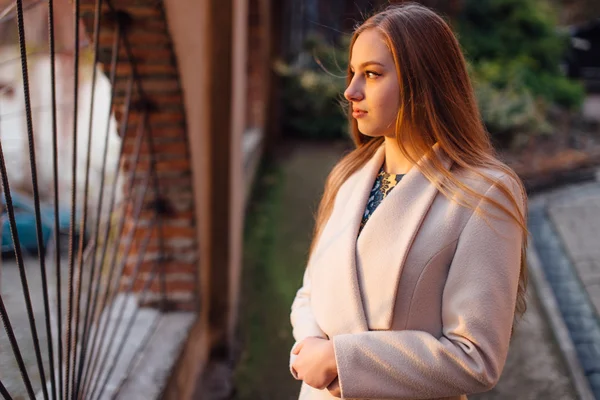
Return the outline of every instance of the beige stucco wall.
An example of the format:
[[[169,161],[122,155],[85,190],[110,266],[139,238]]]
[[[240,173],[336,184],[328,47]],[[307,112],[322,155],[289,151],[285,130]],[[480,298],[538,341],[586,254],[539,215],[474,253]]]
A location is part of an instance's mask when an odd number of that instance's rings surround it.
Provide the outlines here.
[[[243,225],[246,188],[245,181],[247,177],[244,170],[244,156],[242,152],[243,136],[247,126],[246,118],[247,98],[247,45],[248,23],[248,0],[234,0],[233,31],[233,66],[232,77],[233,89],[232,98],[233,102],[232,109],[231,175],[230,177],[232,217],[230,224],[232,238],[231,245],[231,270],[230,302],[232,309],[229,317],[230,335],[232,342],[238,315],[238,307],[242,269],[242,261]]]
[[[200,218],[201,211],[208,207],[208,198],[204,195],[208,189],[207,175],[203,171],[209,170],[209,159],[205,143],[206,121],[208,117],[208,100],[204,94],[208,89],[207,77],[205,70],[206,50],[209,38],[205,34],[207,27],[207,2],[188,0],[164,0],[165,12],[177,60],[185,109],[193,177],[196,223],[198,238],[198,255],[207,254],[206,240],[202,240],[204,219]],[[185,353],[194,355],[194,357],[182,357],[178,370],[169,386],[169,391],[178,393],[173,398],[191,398],[195,389],[189,382],[199,379],[208,356],[208,336],[201,321],[197,322],[191,333],[191,338],[186,345]],[[195,357],[196,363],[192,362]]]
[[[185,106],[186,120],[192,165],[199,254],[199,270],[201,307],[199,318],[184,351],[178,375],[179,385],[170,384],[170,388],[176,387],[177,393],[174,398],[189,398],[194,394],[190,383],[201,378],[211,348],[216,344],[232,343],[237,314],[239,279],[241,269],[244,195],[245,191],[242,149],[242,136],[245,128],[246,96],[246,48],[247,0],[230,0],[231,14],[221,11],[228,8],[222,1],[164,0],[164,6],[177,60]],[[212,215],[215,205],[211,203],[210,191],[215,188],[210,175],[220,173],[210,169],[224,160],[215,160],[211,147],[222,142],[224,137],[217,135],[229,135],[228,149],[219,148],[219,154],[229,158],[229,224],[218,229],[228,229],[227,243],[215,243],[210,235],[220,216]],[[220,272],[210,268],[216,253],[224,251],[217,246],[226,246],[228,265],[220,266]],[[229,29],[232,50],[229,61],[223,57],[216,61],[213,54],[223,54],[223,46],[228,40]],[[223,80],[223,86],[232,90],[216,90],[209,79]],[[223,314],[224,320],[215,322],[209,316],[209,311],[214,312],[216,307],[217,312]],[[219,18],[218,25],[214,20],[215,12]],[[220,73],[214,74],[219,67]]]

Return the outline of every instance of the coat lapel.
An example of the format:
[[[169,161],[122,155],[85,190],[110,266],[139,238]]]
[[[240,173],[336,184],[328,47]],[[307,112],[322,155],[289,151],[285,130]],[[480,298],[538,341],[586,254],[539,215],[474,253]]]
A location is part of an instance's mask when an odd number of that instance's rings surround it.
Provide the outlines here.
[[[365,165],[342,185],[337,195],[332,213],[322,233],[309,265],[312,271],[312,294],[313,312],[321,328],[330,336],[340,333],[355,333],[367,331],[368,327],[361,299],[356,272],[356,240],[362,216],[375,178],[384,160],[384,146],[382,145]]]
[[[414,166],[381,203],[370,218],[357,241],[358,229],[376,176],[384,160],[385,152],[383,144],[364,167],[348,179],[339,190],[332,213],[324,229],[309,262],[311,272],[313,313],[322,329],[330,336],[342,333],[356,333],[374,329],[390,329],[398,283],[406,256],[423,219],[437,193],[437,189]],[[450,168],[449,160],[442,159],[445,167]],[[437,154],[437,146],[433,146]]]
[[[365,315],[370,329],[390,329],[393,321],[394,309],[400,279],[409,250],[432,203],[438,193],[437,188],[414,166],[380,204],[364,227],[356,244],[356,268]],[[440,160],[446,169],[450,169],[451,161],[446,157],[442,157],[437,144],[433,152]],[[418,162],[422,165],[429,158],[425,157]]]

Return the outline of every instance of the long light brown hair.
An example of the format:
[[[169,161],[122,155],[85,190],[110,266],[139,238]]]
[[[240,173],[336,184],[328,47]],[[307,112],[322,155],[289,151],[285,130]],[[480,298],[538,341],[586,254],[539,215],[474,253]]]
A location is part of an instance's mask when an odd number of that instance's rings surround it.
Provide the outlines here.
[[[353,45],[360,34],[367,29],[374,29],[381,33],[394,58],[400,91],[400,105],[395,124],[396,139],[401,151],[440,192],[448,198],[479,213],[481,204],[488,203],[505,213],[520,226],[523,232],[520,273],[515,314],[516,319],[526,311],[526,291],[527,283],[526,252],[528,236],[527,223],[527,205],[519,203],[508,187],[481,170],[488,169],[500,171],[512,177],[526,200],[524,187],[514,171],[497,158],[488,133],[481,119],[463,55],[456,37],[444,19],[428,8],[414,3],[391,6],[369,18],[355,30],[350,43],[350,60]],[[383,137],[369,137],[359,132],[356,120],[352,118],[352,108],[349,104],[348,113],[351,135],[355,148],[338,162],[327,179],[324,192],[317,213],[310,254],[313,250],[320,234],[332,211],[334,200],[342,184],[368,161],[384,141]],[[436,142],[440,150],[453,161],[454,169],[470,172],[495,185],[509,200],[512,205],[511,209],[464,184],[445,168],[437,157],[430,157],[426,163],[417,163],[421,155],[429,153]],[[347,68],[347,85],[352,80],[352,72]]]

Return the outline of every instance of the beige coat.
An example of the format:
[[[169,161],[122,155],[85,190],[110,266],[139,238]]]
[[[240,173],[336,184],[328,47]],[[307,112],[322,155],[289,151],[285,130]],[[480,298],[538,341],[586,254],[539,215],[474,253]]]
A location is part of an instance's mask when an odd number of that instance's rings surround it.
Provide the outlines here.
[[[506,359],[514,313],[519,275],[522,233],[517,224],[506,217],[485,219],[468,208],[450,201],[438,191],[417,168],[412,168],[382,202],[370,218],[357,240],[358,230],[374,180],[384,159],[384,144],[364,167],[348,179],[339,190],[331,216],[308,263],[303,282],[292,305],[291,320],[296,343],[311,335],[333,339],[342,398],[363,399],[464,399],[465,395],[489,390],[498,382]],[[496,186],[462,172],[454,172],[463,182],[512,209],[510,203]],[[300,400],[329,400],[335,398],[326,390],[317,390],[303,383]],[[525,198],[516,182],[501,172],[485,170],[495,181],[502,180],[524,204]],[[452,163],[433,147],[448,170]],[[480,203],[479,207],[494,211],[490,205]]]

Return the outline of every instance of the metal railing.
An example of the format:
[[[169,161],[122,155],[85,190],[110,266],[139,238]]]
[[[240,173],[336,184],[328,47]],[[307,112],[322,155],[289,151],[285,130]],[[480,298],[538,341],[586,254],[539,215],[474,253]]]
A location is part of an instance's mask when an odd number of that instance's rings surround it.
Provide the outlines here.
[[[0,172],[5,205],[5,216],[10,228],[27,316],[29,343],[19,342],[1,291],[0,296],[0,316],[28,396],[33,400],[40,389],[44,399],[101,399],[117,363],[128,362],[128,372],[144,346],[129,360],[122,360],[120,356],[132,330],[140,308],[129,314],[125,312],[127,300],[117,301],[117,293],[132,294],[154,231],[158,232],[158,256],[137,297],[144,299],[155,279],[159,279],[160,293],[165,301],[165,278],[159,266],[164,259],[160,191],[155,164],[155,151],[149,117],[155,108],[145,95],[129,42],[128,29],[132,20],[126,13],[116,10],[110,0],[97,0],[92,43],[93,68],[89,123],[85,130],[78,126],[78,104],[88,99],[80,99],[79,81],[80,59],[80,0],[73,0],[74,26],[73,87],[72,166],[70,173],[72,178],[68,243],[68,286],[61,285],[62,248],[59,221],[59,187],[59,176],[68,172],[59,169],[57,110],[54,0],[24,4],[22,0],[17,0],[11,10],[1,14],[3,19],[16,18],[19,36],[20,58],[3,62],[21,62],[24,108],[36,226],[37,248],[43,298],[44,322],[36,321],[31,293],[40,289],[31,287],[27,276],[33,272],[27,268],[20,240],[3,146],[0,139]],[[48,6],[48,56],[50,60],[50,76],[52,128],[52,167],[54,180],[53,207],[53,241],[44,242],[34,129],[30,94],[27,42],[25,37],[24,16],[25,8]],[[89,210],[90,161],[92,151],[93,111],[97,102],[105,100],[111,102],[105,119],[110,120],[117,96],[116,89],[111,90],[110,99],[98,99],[96,93],[101,29],[113,29],[109,78],[112,89],[117,87],[117,67],[127,63],[131,71],[126,78],[126,90],[123,98],[124,110],[119,122],[120,150],[114,168],[118,171],[128,155],[133,161],[128,171],[122,170],[126,196],[117,204],[118,180],[112,179],[110,196],[105,196],[105,181],[110,123],[106,124],[99,188],[95,210]],[[127,284],[121,284],[136,235],[142,210],[153,208],[153,216],[149,225],[143,228],[144,236]],[[78,140],[82,134],[88,134],[86,161],[83,172],[78,163]],[[147,147],[150,167],[147,172],[137,171],[143,142]],[[13,399],[8,389],[9,385],[0,372],[0,394],[6,399]],[[24,346],[33,346],[36,365],[23,359]],[[132,131],[136,135],[133,153],[125,154],[125,143]],[[141,115],[135,130],[127,129],[133,112]],[[154,321],[141,341],[147,343],[161,317]],[[47,276],[52,272],[55,276],[55,288],[50,287]],[[56,296],[55,311],[51,306],[51,290]],[[76,187],[82,172],[84,176],[83,188]],[[125,215],[133,228],[125,230]],[[45,344],[39,335],[42,329],[46,337]],[[42,347],[47,348],[47,359],[45,363]],[[34,376],[39,377],[36,385]],[[118,390],[111,395],[118,396]]]

